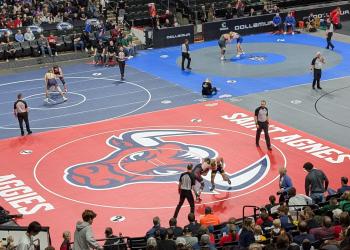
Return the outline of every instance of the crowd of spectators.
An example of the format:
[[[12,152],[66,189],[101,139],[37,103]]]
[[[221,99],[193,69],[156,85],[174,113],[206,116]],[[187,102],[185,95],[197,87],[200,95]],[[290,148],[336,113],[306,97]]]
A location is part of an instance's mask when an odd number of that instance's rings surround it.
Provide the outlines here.
[[[313,249],[336,250],[350,250],[350,188],[347,177],[341,177],[341,186],[336,190],[328,189],[328,180],[322,171],[313,168],[311,163],[305,163],[304,168],[308,173],[305,179],[305,185],[306,193],[310,192],[310,196],[299,194],[293,185],[292,180],[288,180],[286,185],[282,184],[284,179],[290,179],[285,171],[280,171],[280,186],[284,186],[277,192],[284,195],[280,202],[276,202],[276,198],[273,194],[269,198],[269,203],[261,207],[256,207],[258,215],[246,217],[239,221],[231,217],[227,222],[223,222],[220,218],[209,206],[205,207],[205,213],[199,217],[198,221],[193,213],[188,213],[188,224],[182,227],[178,225],[176,218],[170,218],[168,226],[163,225],[158,215],[153,218],[153,226],[145,233],[144,244],[140,249],[174,250],[181,249],[185,250],[198,249],[250,249],[258,250],[262,249],[279,250],[308,250]],[[72,245],[71,233],[67,230],[63,234],[63,241],[60,248],[62,250],[99,249],[114,250],[118,244],[119,249],[127,249],[128,240],[120,234],[116,237],[110,227],[105,229],[106,242],[99,242],[94,238],[91,226],[97,215],[92,210],[85,210],[82,215],[82,221],[77,222],[74,234],[74,244]],[[37,222],[32,222],[24,236],[19,241],[17,249],[26,249],[33,242],[33,238],[40,230],[41,225]],[[316,192],[322,187],[327,189],[332,195],[325,201],[321,193]],[[13,238],[8,237],[6,249],[14,249]]]

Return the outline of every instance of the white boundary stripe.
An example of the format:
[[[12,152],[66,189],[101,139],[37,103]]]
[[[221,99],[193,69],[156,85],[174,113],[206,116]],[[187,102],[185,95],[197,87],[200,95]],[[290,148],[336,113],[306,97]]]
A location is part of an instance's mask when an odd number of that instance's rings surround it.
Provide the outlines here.
[[[88,101],[104,98],[109,97],[121,96],[126,95],[142,92],[144,91],[142,90],[136,90],[134,91],[124,92],[120,94],[113,95],[100,97],[96,98],[89,98]],[[104,88],[115,87],[115,85],[107,85],[103,86],[94,88],[85,89],[79,92],[85,92],[91,90],[99,89]],[[168,86],[157,87],[155,88],[150,88],[148,89],[149,91],[162,89],[171,88],[176,88],[177,86],[168,85]],[[11,114],[12,116],[13,112],[8,112],[6,113],[1,113],[0,116],[8,115]],[[36,108],[29,108],[32,109],[38,109]],[[74,93],[72,92],[68,92],[68,94],[70,93]],[[31,98],[31,100],[33,99],[37,99],[35,98]],[[48,111],[52,108],[46,110],[48,110]],[[13,103],[12,101],[11,103]],[[1,126],[0,128],[1,130]]]
[[[96,111],[105,110],[133,105],[136,104],[142,103],[145,101],[139,101],[135,102],[129,103],[99,108],[90,110],[80,111],[78,112],[59,115],[43,118],[39,119],[35,119],[29,120],[32,122],[47,120],[53,119],[54,118],[58,118],[72,116],[88,113]],[[80,125],[84,125],[84,122],[83,124],[59,126],[55,127],[47,127],[41,128],[31,127],[31,129],[48,129],[61,128],[75,126]],[[164,97],[157,98],[152,100],[153,101],[161,100],[161,99],[188,95],[193,93],[191,92],[187,92],[189,93],[183,93],[181,94]],[[10,124],[6,124],[2,126],[0,126],[0,129],[19,129],[17,128],[8,128],[7,126],[17,125],[17,123],[12,123]],[[128,114],[123,114],[109,119],[117,118],[118,117],[125,116]],[[133,113],[140,109],[139,107],[136,111],[132,111],[127,113]],[[147,104],[151,101],[150,97],[149,99],[148,97]],[[149,91],[146,92],[149,93],[149,98],[151,95]],[[141,105],[144,106],[146,105]]]
[[[148,96],[147,100],[141,102],[145,102],[141,106],[131,111],[121,115],[119,115],[115,117],[106,119],[107,120],[116,118],[130,114],[136,112],[146,106],[151,100],[152,96],[150,92],[145,88],[142,86],[132,82],[123,81],[123,83],[131,84],[132,85],[137,86],[142,89],[146,92]],[[126,106],[131,104],[129,102],[129,104],[110,106],[108,107],[91,110],[78,112],[61,115],[54,116],[41,119],[31,120],[31,122],[37,121],[46,120],[54,118],[63,117],[79,114],[86,113],[93,111],[103,110],[112,108]],[[37,128],[33,127],[32,129],[48,129],[61,128],[75,126],[87,124],[89,123],[81,123],[83,124],[78,124],[61,126],[49,127]],[[113,81],[115,82],[119,80],[107,78],[82,77],[76,77],[74,78],[87,79],[92,78],[97,79],[101,79],[109,81]],[[9,128],[5,126],[9,126],[14,125],[17,123],[11,123],[13,124],[9,124],[1,126],[0,125],[0,129],[19,129],[17,128]],[[137,102],[133,104],[141,103]]]
[[[34,167],[33,172],[34,177],[37,183],[44,189],[48,192],[60,198],[68,200],[74,202],[87,205],[107,208],[124,209],[140,210],[163,209],[174,209],[176,206],[160,207],[121,207],[108,205],[104,205],[87,202],[76,200],[57,193],[51,190],[41,183],[37,175],[38,167],[41,162],[49,155],[57,150],[75,142],[86,139],[92,137],[114,132],[121,131],[133,130],[138,129],[165,128],[169,127],[176,128],[186,128],[211,129],[215,130],[233,132],[249,136],[250,137],[254,137],[256,136],[237,131],[228,129],[208,127],[196,126],[188,126],[176,125],[172,126],[169,125],[165,126],[161,126],[139,127],[107,131],[79,138],[63,144],[53,149],[48,152],[38,160]],[[260,187],[245,193],[231,197],[204,203],[200,204],[211,204],[232,199],[241,197],[251,193],[253,193],[269,185],[278,179],[279,175],[273,179],[269,182],[265,184]],[[280,152],[284,160],[284,167],[287,168],[287,160],[283,152],[276,146],[272,145],[275,148]],[[185,205],[186,208],[190,205]]]

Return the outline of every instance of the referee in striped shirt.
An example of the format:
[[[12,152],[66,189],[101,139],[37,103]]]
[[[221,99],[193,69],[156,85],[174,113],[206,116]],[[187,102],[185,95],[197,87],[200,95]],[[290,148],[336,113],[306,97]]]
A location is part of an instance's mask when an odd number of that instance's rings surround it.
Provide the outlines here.
[[[190,205],[190,212],[194,214],[194,198],[192,193],[192,189],[195,184],[195,180],[192,174],[191,175],[193,166],[194,165],[190,164],[187,167],[187,171],[181,174],[179,181],[179,185],[178,188],[180,196],[180,199],[175,211],[173,218],[177,218],[179,212],[186,198]]]

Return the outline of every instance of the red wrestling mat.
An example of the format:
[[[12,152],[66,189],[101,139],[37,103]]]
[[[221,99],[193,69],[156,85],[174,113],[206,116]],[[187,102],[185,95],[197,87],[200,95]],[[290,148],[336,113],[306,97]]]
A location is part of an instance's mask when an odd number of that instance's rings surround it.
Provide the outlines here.
[[[98,215],[93,225],[97,237],[103,237],[104,227],[111,226],[117,232],[132,236],[142,236],[152,226],[152,217],[159,215],[164,226],[168,226],[168,219],[172,216],[178,200],[177,185],[179,174],[184,171],[187,163],[198,163],[200,158],[222,156],[225,160],[225,169],[233,182],[230,188],[217,174],[215,192],[209,192],[210,175],[206,176],[206,188],[202,204],[196,204],[196,217],[203,213],[205,204],[212,206],[214,211],[224,220],[231,216],[242,217],[242,205],[262,205],[266,203],[270,194],[275,194],[278,188],[278,166],[286,166],[298,192],[304,193],[303,186],[305,174],[301,166],[307,161],[311,161],[328,175],[332,187],[339,187],[339,177],[349,174],[349,149],[343,148],[323,140],[272,121],[270,131],[273,147],[272,153],[267,151],[263,141],[259,150],[255,146],[255,128],[252,113],[221,101],[215,101],[98,123],[37,134],[26,137],[0,141],[0,202],[12,212],[26,214],[20,222],[23,226],[33,220],[38,220],[44,225],[50,226],[55,246],[58,246],[62,231],[67,230],[74,231],[76,221],[81,219],[81,212],[85,209],[93,209]],[[187,223],[187,215],[189,208],[185,202],[186,206],[181,209],[178,219],[181,226]]]

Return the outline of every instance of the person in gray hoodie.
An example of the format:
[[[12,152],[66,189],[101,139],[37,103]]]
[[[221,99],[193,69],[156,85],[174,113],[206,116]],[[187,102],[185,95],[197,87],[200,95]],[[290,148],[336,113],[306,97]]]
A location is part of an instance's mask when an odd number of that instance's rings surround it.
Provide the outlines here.
[[[99,250],[103,248],[98,244],[93,235],[92,228],[91,226],[95,217],[98,215],[91,210],[86,210],[82,213],[82,217],[83,221],[78,221],[76,225],[76,229],[74,235],[74,241],[73,250],[89,250],[90,248]]]

